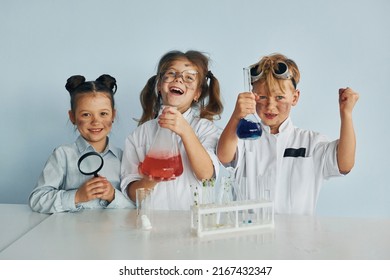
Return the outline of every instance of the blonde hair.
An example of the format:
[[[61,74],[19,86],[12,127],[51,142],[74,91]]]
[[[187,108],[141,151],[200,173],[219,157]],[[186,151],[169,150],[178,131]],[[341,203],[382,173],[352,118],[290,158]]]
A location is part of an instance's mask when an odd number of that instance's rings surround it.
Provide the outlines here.
[[[259,62],[255,64],[258,73],[263,73],[260,78],[253,83],[264,83],[267,90],[270,91],[270,89],[277,87],[280,88],[284,93],[286,90],[286,85],[282,81],[287,80],[283,78],[279,78],[274,74],[276,70],[277,72],[279,67],[278,63],[281,62],[285,63],[287,65],[290,78],[288,78],[292,83],[295,89],[300,80],[300,73],[297,64],[293,60],[286,57],[286,56],[279,53],[275,53],[262,57]]]

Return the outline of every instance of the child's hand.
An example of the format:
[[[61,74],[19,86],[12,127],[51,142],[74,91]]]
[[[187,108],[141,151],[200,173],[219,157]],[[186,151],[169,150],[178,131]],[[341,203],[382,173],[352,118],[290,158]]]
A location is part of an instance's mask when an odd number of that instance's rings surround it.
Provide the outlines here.
[[[106,180],[103,192],[102,193],[100,199],[108,201],[110,204],[115,197],[115,190],[111,183],[106,179]],[[104,178],[103,176],[102,178]]]
[[[157,180],[150,175],[147,175],[142,172],[142,168],[141,168],[143,163],[141,162],[138,167],[138,171],[140,175],[142,175],[143,178],[141,180],[145,182],[149,185],[150,184],[158,184],[156,183],[163,181],[161,180]]]
[[[340,112],[342,115],[345,114],[351,114],[354,107],[359,98],[359,94],[351,89],[351,88],[346,87],[348,88],[340,88],[339,91],[339,100]]]
[[[104,177],[95,177],[91,179],[86,182],[77,190],[75,198],[75,203],[86,202],[97,198],[106,200],[110,202],[114,199],[114,190],[110,182]]]
[[[239,94],[236,103],[233,115],[237,120],[239,120],[246,117],[247,115],[252,114],[256,112],[256,101],[258,97],[254,94],[250,92],[244,92]]]
[[[171,107],[167,106],[163,109],[162,113],[159,118],[158,122],[161,127],[169,129],[177,134],[178,134],[181,138],[184,133],[186,133],[187,129],[192,129],[181,113],[174,107]]]

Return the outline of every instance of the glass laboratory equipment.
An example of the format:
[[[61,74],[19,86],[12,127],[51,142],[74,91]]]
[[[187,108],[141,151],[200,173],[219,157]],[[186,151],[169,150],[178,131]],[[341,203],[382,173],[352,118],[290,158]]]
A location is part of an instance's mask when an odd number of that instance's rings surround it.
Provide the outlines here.
[[[146,155],[145,160],[139,164],[139,169],[143,175],[148,176],[157,181],[164,181],[173,180],[179,176],[183,173],[183,168],[181,155],[178,147],[178,143],[176,134],[170,130],[159,126],[156,136],[151,147]]]
[[[151,220],[153,220],[152,217],[152,198],[153,188],[140,188],[136,189],[136,198],[137,220],[137,226],[138,228],[142,228],[144,230],[148,230],[152,229],[152,224]]]
[[[254,114],[250,114],[245,117],[246,118],[241,119],[237,127],[236,131],[237,135],[240,139],[244,139],[253,140],[258,138],[261,136],[262,132],[259,119],[256,114],[255,112]],[[245,92],[251,92],[252,88],[251,79],[250,69],[249,67],[247,68],[243,68],[244,80],[244,88]]]

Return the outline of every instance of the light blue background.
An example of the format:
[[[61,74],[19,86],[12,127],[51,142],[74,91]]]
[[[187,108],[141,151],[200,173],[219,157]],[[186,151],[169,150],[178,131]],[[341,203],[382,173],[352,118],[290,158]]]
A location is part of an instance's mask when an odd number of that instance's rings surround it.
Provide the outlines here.
[[[154,74],[158,60],[166,52],[173,49],[186,50],[195,49],[207,52],[212,60],[211,69],[221,84],[225,110],[218,125],[224,127],[233,109],[237,94],[243,89],[242,68],[257,61],[261,56],[274,52],[280,52],[294,59],[300,67],[302,78],[300,83],[301,97],[299,104],[293,110],[292,117],[295,125],[324,133],[331,139],[337,138],[339,133],[338,88],[348,86],[358,91],[361,97],[353,112],[357,138],[357,153],[355,169],[347,176],[325,182],[318,204],[318,215],[390,217],[390,191],[387,176],[389,172],[389,134],[386,122],[389,118],[390,98],[388,88],[390,57],[390,2],[385,0],[277,1],[251,0],[222,1],[200,0],[131,1],[119,0],[103,1],[83,0],[51,1],[1,0],[0,19],[0,92],[1,96],[0,141],[0,203],[25,203],[49,155],[56,146],[74,141],[77,134],[68,119],[69,97],[64,87],[67,78],[74,74],[82,74],[89,80],[95,80],[100,74],[107,73],[117,78],[118,88],[116,96],[118,115],[111,138],[116,145],[123,147],[125,138],[137,125],[132,119],[140,117],[139,93],[148,78]]]

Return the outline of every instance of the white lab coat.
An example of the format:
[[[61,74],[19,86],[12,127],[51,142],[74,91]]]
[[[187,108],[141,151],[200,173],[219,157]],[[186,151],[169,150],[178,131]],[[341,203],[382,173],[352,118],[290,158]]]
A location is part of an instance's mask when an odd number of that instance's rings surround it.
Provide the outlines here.
[[[281,126],[278,134],[271,134],[269,127],[262,124],[263,134],[258,140],[239,140],[235,160],[226,166],[235,174],[236,184],[240,190],[238,196],[244,199],[258,198],[268,194],[274,202],[275,213],[286,214],[296,214],[313,215],[323,180],[336,176],[343,176],[339,171],[337,160],[337,150],[338,140],[330,142],[322,135],[315,132],[294,127],[289,117]]]
[[[183,174],[174,180],[170,181],[160,182],[155,186],[152,195],[152,209],[167,210],[189,210],[194,201],[193,192],[191,188],[195,189],[198,185],[198,191],[201,191],[202,182],[198,180],[192,170],[183,144],[180,137],[177,137],[183,165]],[[156,118],[147,122],[136,128],[126,139],[121,168],[121,188],[123,193],[127,196],[127,187],[129,183],[143,178],[138,172],[139,163],[143,161],[151,145],[152,145],[159,126]],[[190,108],[183,115],[194,131],[201,143],[208,153],[214,165],[215,178],[218,176],[220,165],[215,152],[216,147],[221,131],[213,122],[196,116],[196,111]]]

